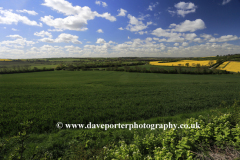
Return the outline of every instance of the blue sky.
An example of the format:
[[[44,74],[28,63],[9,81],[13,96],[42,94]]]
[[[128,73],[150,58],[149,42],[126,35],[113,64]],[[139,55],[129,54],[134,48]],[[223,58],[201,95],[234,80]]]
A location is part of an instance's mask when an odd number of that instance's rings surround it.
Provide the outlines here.
[[[240,53],[240,23],[239,19],[240,11],[240,0],[192,0],[188,1],[170,0],[104,0],[102,1],[94,0],[0,0],[0,58],[39,58],[62,57],[190,57],[213,56]]]

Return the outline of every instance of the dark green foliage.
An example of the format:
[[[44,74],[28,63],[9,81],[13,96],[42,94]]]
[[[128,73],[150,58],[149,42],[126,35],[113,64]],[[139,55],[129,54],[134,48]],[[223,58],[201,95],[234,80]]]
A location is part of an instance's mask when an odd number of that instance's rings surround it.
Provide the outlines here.
[[[34,69],[23,69],[25,68],[17,70],[13,70],[9,69],[3,70],[0,71],[0,74],[6,74],[21,73],[25,73],[34,72],[49,71],[54,71],[54,69],[52,68],[45,68],[45,67],[41,69],[39,69],[36,67],[32,68]]]

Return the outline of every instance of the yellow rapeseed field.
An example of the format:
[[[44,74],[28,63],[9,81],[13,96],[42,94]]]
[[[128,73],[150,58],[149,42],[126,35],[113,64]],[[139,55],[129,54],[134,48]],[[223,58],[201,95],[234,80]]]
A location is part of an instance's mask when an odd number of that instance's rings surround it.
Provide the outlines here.
[[[223,63],[216,68],[217,69],[221,69],[219,70],[224,69],[225,65],[230,62],[228,61],[227,61]]]
[[[236,62],[232,61],[224,68],[222,69],[224,70],[232,72],[240,72],[240,62]]]
[[[157,63],[160,61],[153,61],[148,64],[153,65],[168,66],[177,66],[181,65],[182,66],[186,66],[186,63],[190,64],[189,65],[189,67],[196,67],[198,63],[199,64],[202,66],[209,66],[209,63],[212,62],[213,64],[216,63],[216,60],[206,60],[202,61],[190,60],[184,60],[180,61],[174,62],[161,63]]]
[[[0,59],[0,61],[11,61],[13,60],[7,59]]]

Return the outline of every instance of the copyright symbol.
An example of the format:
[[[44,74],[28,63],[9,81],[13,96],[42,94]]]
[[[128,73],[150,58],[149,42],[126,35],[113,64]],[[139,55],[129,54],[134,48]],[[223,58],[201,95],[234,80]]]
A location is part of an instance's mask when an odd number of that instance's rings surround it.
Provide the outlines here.
[[[62,122],[58,122],[56,125],[57,128],[59,129],[63,128],[63,123]]]

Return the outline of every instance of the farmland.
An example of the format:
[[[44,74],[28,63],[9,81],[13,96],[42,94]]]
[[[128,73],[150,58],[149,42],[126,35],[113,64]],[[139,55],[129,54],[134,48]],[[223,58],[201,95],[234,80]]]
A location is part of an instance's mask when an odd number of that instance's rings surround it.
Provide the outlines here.
[[[216,69],[218,69],[225,70],[233,72],[240,72],[240,62],[234,61],[227,61],[225,62]]]
[[[190,67],[196,67],[198,63],[201,66],[209,66],[217,62],[215,61],[217,60],[207,60],[203,61],[187,60],[180,60],[182,61],[172,62],[164,63],[160,61],[158,61],[150,62],[150,65],[168,66],[186,66],[186,65]]]
[[[0,59],[0,61],[11,61],[13,60],[7,59]]]
[[[227,61],[223,63],[216,69],[224,69],[225,67],[229,62],[230,61]]]
[[[90,122],[95,123],[120,123],[147,120],[155,117],[174,116],[185,113],[191,113],[216,108],[220,105],[221,101],[225,101],[229,105],[233,103],[233,100],[239,98],[240,83],[238,75],[174,75],[120,72],[95,72],[97,71],[87,72],[56,71],[54,72],[28,73],[5,75],[1,75],[0,79],[1,115],[0,123],[3,128],[1,131],[1,136],[12,135],[16,135],[18,130],[15,130],[20,127],[19,122],[30,120],[34,122],[31,132],[33,134],[54,133],[59,131],[55,126],[56,122],[71,123],[81,123],[86,124]]]
[[[100,129],[92,129],[88,130],[76,129],[68,129],[64,128],[60,130],[55,126],[57,122],[72,124],[87,124],[90,122],[93,124],[127,124],[135,122],[140,123],[148,123],[153,124],[170,122],[179,124],[184,122],[188,118],[193,117],[197,118],[200,114],[208,117],[215,114],[210,111],[215,109],[224,113],[229,111],[228,106],[233,104],[235,99],[239,99],[240,91],[240,87],[239,74],[212,74],[206,75],[192,74],[171,74],[127,72],[105,71],[85,71],[77,70],[73,71],[61,70],[51,71],[13,74],[0,74],[0,134],[2,145],[5,138],[11,137],[18,134],[21,129],[20,123],[28,121],[34,122],[28,131],[30,137],[26,142],[27,149],[24,153],[25,157],[29,157],[33,154],[33,150],[37,145],[36,153],[41,154],[49,151],[55,159],[66,156],[74,151],[76,155],[84,153],[88,157],[98,153],[90,153],[95,149],[99,149],[113,142],[117,144],[119,140],[124,140],[127,144],[136,143],[135,134],[137,130],[111,129],[107,131]],[[144,65],[129,66],[133,69],[138,67],[150,70],[154,67],[170,70],[180,66],[167,66],[151,65],[139,58],[139,60],[122,60],[121,64],[129,64],[142,60]],[[119,59],[82,59],[79,65],[92,66],[94,63],[99,64],[120,64]],[[161,130],[138,129],[137,132],[142,139],[149,134],[158,134],[164,132]],[[60,64],[55,61],[45,60],[34,60],[34,65],[49,65],[49,67]],[[1,62],[9,64],[31,64],[31,60],[20,62]],[[1,142],[0,145],[0,153],[10,154],[13,148],[5,149],[1,150]],[[189,67],[183,66],[182,69],[190,69],[197,72],[197,68],[189,65]],[[178,64],[180,62],[170,62],[170,59],[159,59],[159,61]],[[78,62],[74,63],[74,58],[64,63],[69,64],[78,65]],[[182,59],[183,64],[192,62],[197,60],[191,60]],[[89,147],[82,149],[80,145],[85,145],[89,143]],[[143,148],[140,154],[147,154]],[[227,64],[227,61],[218,66],[220,67]],[[78,148],[71,149],[72,145]],[[213,59],[209,59],[204,65]],[[177,134],[183,134],[179,130]],[[118,148],[114,150],[118,153]]]

